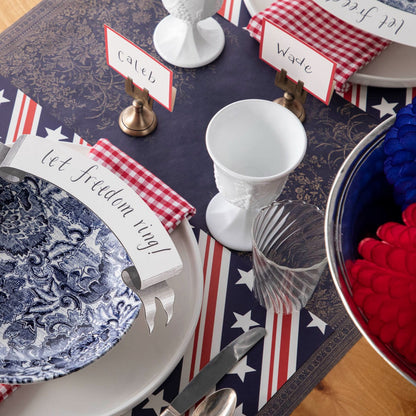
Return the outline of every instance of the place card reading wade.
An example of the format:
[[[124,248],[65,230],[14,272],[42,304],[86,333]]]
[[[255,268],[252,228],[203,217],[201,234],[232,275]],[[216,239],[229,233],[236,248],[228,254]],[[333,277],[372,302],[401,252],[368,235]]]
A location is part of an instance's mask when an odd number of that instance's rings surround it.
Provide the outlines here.
[[[171,238],[157,217],[139,195],[130,188],[127,184],[101,165],[88,157],[86,153],[78,150],[79,145],[64,143],[28,135],[24,135],[19,137],[5,156],[0,165],[2,176],[6,173],[8,180],[18,181],[27,173],[48,181],[69,193],[80,201],[99,217],[112,231],[124,247],[134,265],[139,276],[140,285],[137,289],[144,290],[163,282],[179,273],[182,269],[182,262],[179,254]]]
[[[304,89],[323,102],[328,105],[332,95],[336,63],[309,45],[268,20],[264,18],[263,23],[262,35],[260,47],[260,58],[277,70],[285,69],[287,73],[288,78],[295,82],[303,81],[304,85]]]
[[[125,78],[131,78],[134,84],[141,89],[147,89],[151,97],[170,111],[173,111],[174,101],[176,90],[172,87],[173,72],[170,70],[132,42],[121,35],[109,27],[104,24],[107,63],[110,67],[119,73]]]

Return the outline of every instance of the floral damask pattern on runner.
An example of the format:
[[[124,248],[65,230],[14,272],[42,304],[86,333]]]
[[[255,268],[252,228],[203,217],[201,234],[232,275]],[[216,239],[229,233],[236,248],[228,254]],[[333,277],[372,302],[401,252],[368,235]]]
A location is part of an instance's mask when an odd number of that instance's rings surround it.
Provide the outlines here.
[[[57,1],[52,0],[40,3],[36,22],[30,22],[30,36],[16,36],[11,28],[2,35],[2,50],[7,52],[0,55],[0,72],[4,77],[15,80],[14,84],[37,102],[48,109],[49,113],[69,126],[73,126],[81,113],[84,118],[92,120],[99,131],[104,131],[109,127],[114,127],[118,120],[111,115],[119,112],[130,103],[130,98],[124,93],[124,80],[107,65],[104,38],[104,23],[119,32],[155,58],[161,60],[154,47],[152,38],[154,26],[148,22],[158,22],[168,14],[160,1],[136,0],[126,0],[122,2],[110,0],[97,1],[93,0],[69,0]],[[175,67],[174,85],[183,101],[192,97],[193,84],[197,78],[197,70],[184,69]],[[89,131],[76,131],[87,139],[96,140]],[[230,33],[225,33],[229,42],[237,43],[237,38]],[[210,66],[209,71],[216,71],[215,64]],[[84,98],[81,106],[79,100],[80,95]],[[51,36],[42,36],[45,32]]]

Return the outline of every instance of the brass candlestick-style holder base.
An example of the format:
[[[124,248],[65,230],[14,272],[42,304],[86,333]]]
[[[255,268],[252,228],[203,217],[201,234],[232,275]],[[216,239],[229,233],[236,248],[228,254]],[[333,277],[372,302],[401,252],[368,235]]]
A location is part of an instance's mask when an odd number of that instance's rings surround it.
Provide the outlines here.
[[[157,120],[156,115],[153,110],[153,99],[149,96],[149,92],[145,89],[141,90],[135,86],[130,78],[127,78],[125,85],[126,93],[127,93],[134,98],[132,105],[123,110],[119,118],[119,126],[123,132],[131,136],[138,137],[142,137],[147,135],[154,131],[157,125]]]
[[[122,131],[128,135],[137,137],[149,135],[156,128],[157,124],[157,120],[154,112],[150,110],[144,105],[143,101],[135,99],[132,105],[121,112],[119,119],[119,125]]]
[[[295,114],[300,120],[302,122],[305,120],[306,116],[305,110],[303,104],[305,103],[307,95],[306,91],[303,88],[304,83],[301,80],[296,83],[288,79],[286,70],[282,69],[281,71],[276,74],[275,81],[275,85],[281,88],[285,91],[283,96],[273,101],[287,108]]]
[[[286,91],[284,94],[284,96],[273,101],[287,108],[295,114],[300,120],[302,122],[305,120],[306,116],[305,111],[303,106],[300,102],[295,99],[294,95]]]

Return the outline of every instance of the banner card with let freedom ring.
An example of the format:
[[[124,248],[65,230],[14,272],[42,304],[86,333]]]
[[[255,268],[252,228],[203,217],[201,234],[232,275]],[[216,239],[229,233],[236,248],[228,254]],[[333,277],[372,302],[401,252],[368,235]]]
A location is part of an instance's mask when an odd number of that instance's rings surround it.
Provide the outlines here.
[[[303,81],[304,85],[304,89],[323,102],[328,105],[332,95],[336,63],[312,47],[266,19],[264,19],[263,24],[262,37],[260,47],[260,58],[277,70],[285,69],[287,73],[288,78],[295,82]]]
[[[75,197],[99,217],[117,237],[126,250],[137,271],[140,281],[140,286],[136,289],[146,289],[153,285],[160,283],[178,274],[182,269],[182,262],[179,254],[171,238],[157,217],[140,196],[123,181],[107,169],[76,149],[76,144],[71,145],[30,135],[21,135],[10,149],[2,154],[3,158],[0,164],[0,170],[2,174],[7,173],[12,180],[14,175],[17,182],[26,173],[39,177],[52,183]]]
[[[415,30],[416,22],[416,3],[411,0],[346,0],[342,1],[336,0],[312,0],[317,4],[324,9],[340,19],[364,31],[391,41],[413,47],[416,47],[416,34]]]
[[[172,85],[173,74],[171,70],[166,67],[133,43],[109,27],[105,25],[105,36],[107,64],[116,71],[126,78],[131,78],[134,84],[142,89],[147,89],[152,98],[171,111],[173,111],[174,99],[176,92]]]

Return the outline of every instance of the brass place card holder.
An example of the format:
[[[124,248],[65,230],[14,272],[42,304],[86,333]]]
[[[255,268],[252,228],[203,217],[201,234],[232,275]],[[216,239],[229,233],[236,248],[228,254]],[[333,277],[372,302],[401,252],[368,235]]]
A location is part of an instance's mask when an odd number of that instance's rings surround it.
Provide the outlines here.
[[[147,135],[154,131],[157,125],[157,117],[153,110],[153,99],[149,95],[149,91],[145,88],[142,90],[133,84],[132,78],[126,78],[125,85],[125,90],[127,94],[134,98],[132,105],[123,110],[119,118],[119,125],[122,131],[128,135],[136,137],[142,137]]]
[[[307,94],[303,87],[304,85],[303,81],[299,81],[296,83],[287,78],[287,71],[281,68],[281,71],[276,73],[275,81],[275,85],[285,91],[283,97],[279,98],[273,101],[287,108],[295,114],[300,120],[302,123],[305,119],[306,115],[304,107],[304,104],[306,100]]]

